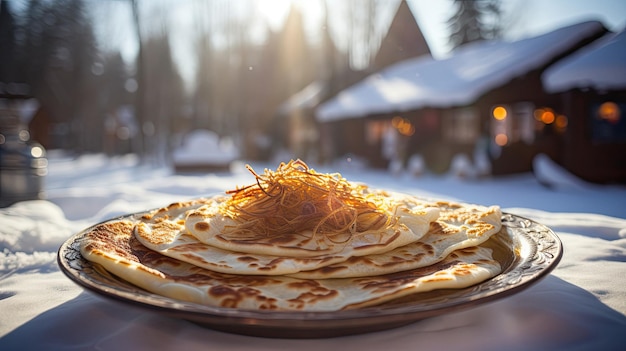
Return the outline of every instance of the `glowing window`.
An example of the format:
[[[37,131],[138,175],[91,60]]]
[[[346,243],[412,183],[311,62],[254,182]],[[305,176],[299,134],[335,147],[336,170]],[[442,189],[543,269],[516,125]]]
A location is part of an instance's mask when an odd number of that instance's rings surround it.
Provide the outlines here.
[[[501,104],[493,106],[491,110],[491,114],[492,118],[490,123],[491,135],[496,144],[502,146],[519,142],[524,142],[528,144],[533,143],[535,136],[535,121],[533,117],[535,114],[535,118],[540,117],[533,103],[524,101],[520,101],[507,105]]]
[[[557,128],[557,131],[562,132],[564,132],[568,124],[568,120],[566,116],[564,115],[558,115],[556,118],[554,123],[556,128]]]
[[[544,111],[541,116],[541,121],[546,124],[552,124],[555,120],[555,113],[550,110],[544,110]]]
[[[621,118],[621,112],[626,109],[626,102],[604,101],[602,102],[591,106],[590,124],[591,126],[591,137],[593,141],[605,143],[618,142],[626,142],[626,119]]]
[[[508,138],[506,134],[500,133],[502,134],[497,134],[495,137],[495,143],[500,146],[505,146],[508,142]]]
[[[615,124],[619,122],[621,113],[619,106],[613,102],[604,102],[599,106],[598,111],[598,116],[603,119],[610,123]]]
[[[494,108],[492,112],[493,116],[496,120],[504,120],[507,116],[508,113],[507,112],[506,108],[502,106],[498,106]]]
[[[401,116],[397,116],[392,119],[392,126],[397,129],[398,132],[402,135],[406,136],[410,136],[414,134],[415,132],[415,128],[411,122],[408,119],[400,117]]]

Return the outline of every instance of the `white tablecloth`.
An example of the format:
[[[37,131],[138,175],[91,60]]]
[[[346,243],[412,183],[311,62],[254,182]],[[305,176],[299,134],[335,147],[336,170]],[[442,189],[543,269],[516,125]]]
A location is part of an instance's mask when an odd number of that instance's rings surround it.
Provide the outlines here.
[[[564,245],[564,255],[558,267],[542,281],[515,295],[471,309],[423,320],[403,327],[380,332],[334,338],[301,340],[250,337],[216,331],[182,320],[175,319],[107,299],[81,289],[61,273],[56,264],[56,249],[70,235],[98,220],[153,207],[157,203],[164,205],[175,199],[193,194],[180,189],[149,198],[133,189],[135,185],[119,185],[118,194],[127,194],[111,198],[93,191],[63,190],[63,196],[52,194],[53,201],[36,201],[20,203],[0,211],[0,262],[0,350],[126,350],[160,349],[164,350],[339,350],[348,348],[358,350],[406,350],[410,349],[465,350],[623,350],[626,344],[626,219],[601,214],[542,211],[525,207],[503,210],[531,218],[550,227],[558,234]],[[79,205],[94,202],[99,195],[106,199],[106,204],[95,213]],[[141,182],[147,189],[154,183]]]

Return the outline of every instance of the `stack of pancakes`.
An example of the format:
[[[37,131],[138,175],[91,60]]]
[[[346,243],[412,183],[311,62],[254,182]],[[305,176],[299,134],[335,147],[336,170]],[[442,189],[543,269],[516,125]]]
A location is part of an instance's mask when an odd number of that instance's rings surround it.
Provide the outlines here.
[[[489,248],[480,246],[501,229],[501,213],[499,207],[426,200],[407,195],[371,189],[365,185],[348,182],[339,175],[317,173],[300,161],[292,161],[262,175],[254,173],[257,183],[221,195],[174,204],[148,213],[134,220],[109,221],[91,228],[81,243],[81,253],[86,259],[101,265],[109,272],[150,292],[175,299],[219,307],[258,310],[294,311],[335,311],[377,305],[411,294],[439,289],[460,289],[482,282],[500,273],[501,268]]]

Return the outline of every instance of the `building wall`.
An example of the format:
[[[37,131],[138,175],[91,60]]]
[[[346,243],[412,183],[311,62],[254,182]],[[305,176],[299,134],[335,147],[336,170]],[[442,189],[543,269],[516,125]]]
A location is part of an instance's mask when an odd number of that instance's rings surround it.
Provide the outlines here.
[[[563,141],[563,156],[557,161],[578,177],[592,182],[603,183],[626,183],[626,91],[602,93],[591,91],[584,92],[577,90],[560,94],[562,109],[569,118],[568,128]],[[602,120],[598,114],[598,109],[600,105],[607,102],[617,104],[620,108],[614,121]],[[598,128],[609,128],[608,134],[598,134]]]

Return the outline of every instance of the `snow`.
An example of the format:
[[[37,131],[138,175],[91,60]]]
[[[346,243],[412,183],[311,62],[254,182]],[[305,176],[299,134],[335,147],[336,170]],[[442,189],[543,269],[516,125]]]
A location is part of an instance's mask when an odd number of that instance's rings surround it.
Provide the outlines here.
[[[173,151],[173,161],[176,166],[228,166],[230,163],[238,158],[238,152],[231,140],[227,139],[222,139],[215,133],[211,131],[199,129],[191,132],[187,135],[181,146]]]
[[[536,158],[534,167],[537,172],[505,177],[461,177],[458,172],[439,177],[422,170],[417,159],[410,169],[400,172],[368,169],[356,160],[343,159],[330,166],[311,166],[321,172],[339,172],[346,178],[376,187],[438,199],[449,199],[486,205],[500,205],[504,211],[536,220],[552,228],[563,241],[565,254],[560,264],[550,276],[531,288],[513,296],[475,309],[434,318],[391,331],[360,336],[322,340],[263,340],[217,332],[189,323],[113,302],[82,290],[63,275],[56,266],[56,252],[61,243],[73,234],[90,225],[121,215],[164,206],[172,202],[220,193],[255,181],[242,162],[235,162],[229,172],[202,173],[179,175],[170,169],[143,164],[133,155],[109,158],[101,155],[86,155],[74,159],[52,151],[49,155],[49,174],[46,180],[46,200],[22,201],[0,211],[0,349],[148,349],[157,346],[161,349],[229,349],[254,350],[261,346],[265,349],[336,349],[345,344],[364,350],[374,350],[386,347],[405,349],[417,343],[449,350],[519,349],[554,350],[617,349],[626,342],[623,332],[626,328],[626,277],[626,187],[619,185],[593,185],[580,180],[542,156]],[[277,165],[252,163],[253,168],[258,171]]]
[[[325,84],[321,81],[315,81],[307,86],[302,90],[294,95],[279,107],[278,113],[283,114],[288,114],[296,109],[303,109],[312,108],[318,105],[322,96],[325,92]]]
[[[564,59],[558,62],[545,71],[542,77],[546,91],[554,93],[566,91],[577,88],[592,88],[600,91],[626,89],[626,29],[618,33],[611,33]]]
[[[430,56],[423,56],[403,61],[368,77],[364,80],[341,92],[334,98],[320,105],[316,113],[317,119],[322,122],[348,118],[356,118],[372,114],[401,112],[426,107],[438,107],[463,106],[471,103],[483,94],[504,84],[512,79],[542,66],[555,57],[577,45],[583,38],[601,34],[605,28],[598,22],[584,22],[555,30],[543,35],[511,42],[505,41],[487,41],[470,43],[459,48],[447,59],[436,60]]]

